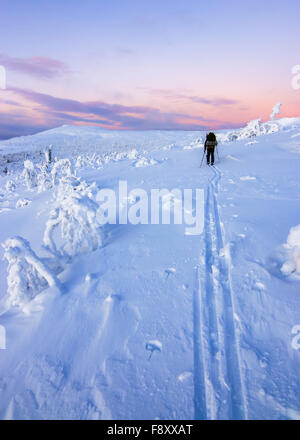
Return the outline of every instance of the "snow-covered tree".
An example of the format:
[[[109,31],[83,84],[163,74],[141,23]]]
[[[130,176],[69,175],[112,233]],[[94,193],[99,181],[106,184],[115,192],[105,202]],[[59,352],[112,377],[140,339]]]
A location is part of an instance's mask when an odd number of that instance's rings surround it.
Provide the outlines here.
[[[286,244],[283,246],[286,254],[286,260],[282,266],[281,271],[284,275],[288,276],[289,275],[293,275],[299,278],[300,276],[300,225],[291,228],[288,236]]]
[[[243,128],[240,134],[240,137],[249,138],[255,137],[260,135],[261,133],[261,119],[259,118],[260,119],[253,120],[249,122],[245,128]]]
[[[283,105],[281,104],[283,103],[279,102],[273,107],[272,112],[270,116],[270,119],[272,122],[275,118],[275,116],[280,114],[280,107]]]
[[[15,191],[16,187],[16,185],[12,180],[8,180],[6,183],[5,187],[8,192],[12,192]]]
[[[50,173],[49,172],[49,168],[47,164],[42,164],[44,165],[37,165],[37,169],[38,167],[40,172],[37,174],[37,178],[38,190],[40,192],[44,191],[48,189],[52,186],[52,177]]]
[[[34,166],[33,162],[29,161],[31,160],[26,160],[24,163],[24,169],[22,175],[24,177],[26,185],[28,189],[31,189],[37,186],[37,173]]]
[[[46,164],[50,164],[52,161],[52,146],[51,144],[45,152],[45,156]]]
[[[10,305],[22,305],[34,298],[40,291],[49,286],[60,288],[60,282],[57,278],[39,257],[34,252],[31,248],[29,242],[21,237],[17,236],[17,237],[6,240],[3,246],[5,250],[4,255],[8,262],[8,275],[7,279],[8,287],[9,301]]]
[[[62,178],[57,188],[56,195],[56,207],[51,211],[49,220],[47,221],[46,228],[44,235],[44,245],[53,255],[67,260],[76,255],[93,251],[102,245],[101,231],[96,216],[99,205],[92,199],[97,189],[96,184],[89,185],[72,176]]]
[[[53,185],[57,185],[58,184],[60,179],[64,176],[71,176],[72,174],[72,165],[70,160],[65,158],[66,159],[61,159],[56,162],[55,163],[53,167],[51,172],[52,176],[52,181]]]

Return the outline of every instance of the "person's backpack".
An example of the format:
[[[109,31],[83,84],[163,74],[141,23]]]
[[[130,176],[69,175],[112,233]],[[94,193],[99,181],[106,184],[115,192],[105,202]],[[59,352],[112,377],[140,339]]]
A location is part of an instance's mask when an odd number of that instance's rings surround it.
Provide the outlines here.
[[[208,135],[207,133],[206,140],[210,142],[214,142],[216,141],[216,137],[214,133],[212,132],[211,131]]]

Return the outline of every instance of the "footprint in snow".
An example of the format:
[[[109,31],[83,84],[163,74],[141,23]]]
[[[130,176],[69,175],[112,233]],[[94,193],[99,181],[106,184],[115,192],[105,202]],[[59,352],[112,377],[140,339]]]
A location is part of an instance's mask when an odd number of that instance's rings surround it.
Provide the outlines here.
[[[192,373],[188,371],[182,373],[178,376],[178,380],[181,382],[183,382],[192,376]]]
[[[257,281],[256,283],[255,281],[254,289],[260,291],[264,291],[266,290],[266,286],[261,282]]]
[[[148,351],[150,351],[149,359],[147,360],[150,360],[154,351],[158,351],[161,352],[162,350],[162,343],[158,340],[149,340],[146,344],[145,349]]]
[[[170,274],[174,274],[176,271],[176,269],[172,267],[171,268],[167,268],[165,271],[165,272],[167,275],[168,278]]]

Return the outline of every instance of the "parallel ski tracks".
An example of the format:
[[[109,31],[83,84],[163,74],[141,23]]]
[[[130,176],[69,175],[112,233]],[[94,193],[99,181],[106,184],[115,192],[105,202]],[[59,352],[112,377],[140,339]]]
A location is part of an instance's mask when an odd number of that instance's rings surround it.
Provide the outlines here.
[[[246,398],[242,374],[239,343],[239,331],[235,318],[234,298],[231,283],[230,264],[230,252],[224,248],[224,235],[222,230],[217,199],[218,185],[221,175],[220,171],[215,167],[211,167],[214,174],[210,180],[207,187],[205,206],[204,239],[205,246],[204,259],[204,265],[200,264],[197,270],[197,279],[194,297],[194,368],[195,372],[194,391],[195,419],[247,419],[247,411]]]

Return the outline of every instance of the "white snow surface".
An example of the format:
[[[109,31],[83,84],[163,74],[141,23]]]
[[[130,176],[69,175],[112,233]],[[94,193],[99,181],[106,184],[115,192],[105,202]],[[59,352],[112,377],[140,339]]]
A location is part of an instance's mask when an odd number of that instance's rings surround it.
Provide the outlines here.
[[[200,166],[205,132],[115,132],[93,127],[65,126],[35,135],[0,142],[0,271],[0,330],[7,338],[0,346],[0,419],[300,419],[300,350],[295,349],[293,328],[300,324],[300,142],[299,138],[300,118],[286,118],[264,123],[257,119],[239,130],[224,130],[217,133],[219,144],[215,167]],[[128,182],[128,189],[205,189],[204,229],[201,235],[185,235],[185,225],[116,224],[99,227],[96,222],[97,192],[101,187],[117,190],[120,179]],[[50,145],[55,164],[47,164],[45,153]]]

